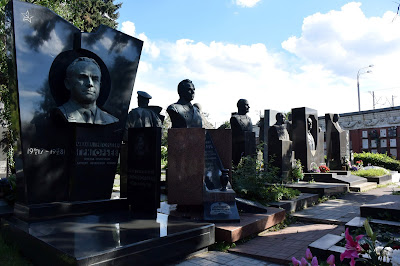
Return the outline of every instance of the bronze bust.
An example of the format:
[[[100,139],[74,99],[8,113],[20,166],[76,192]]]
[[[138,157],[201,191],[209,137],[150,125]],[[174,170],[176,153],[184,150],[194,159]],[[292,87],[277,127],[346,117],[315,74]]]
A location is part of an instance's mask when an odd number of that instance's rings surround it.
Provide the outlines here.
[[[138,97],[137,96],[138,101],[138,107],[133,109],[129,112],[127,120],[126,129],[130,128],[153,127],[162,127],[164,117],[160,113],[163,108],[156,106],[149,106],[149,100],[153,97],[147,93],[143,91],[137,91]]]
[[[60,110],[66,120],[72,123],[79,123],[105,125],[110,124],[120,121],[117,118],[100,109],[96,104],[97,98],[99,97],[101,82],[101,71],[99,65],[94,59],[86,57],[79,57],[72,62],[66,69],[66,77],[64,81],[65,86],[70,92],[70,99],[65,103],[57,108]]]
[[[245,99],[240,99],[237,104],[238,109],[238,113],[233,113],[231,118],[230,120],[232,131],[236,132],[251,131],[252,131],[253,127],[252,122],[250,118],[247,114],[248,113],[250,108],[249,105],[248,101]]]
[[[276,116],[276,123],[272,126],[269,129],[269,133],[268,131],[269,137],[269,141],[282,140],[290,140],[289,134],[287,129],[287,125],[285,122],[284,117],[282,113],[277,113]]]
[[[200,112],[198,108],[190,103],[194,98],[195,92],[195,88],[191,80],[186,79],[181,81],[178,85],[178,93],[180,98],[177,102],[168,106],[167,111],[170,117],[172,124],[172,128],[202,128],[202,120]]]

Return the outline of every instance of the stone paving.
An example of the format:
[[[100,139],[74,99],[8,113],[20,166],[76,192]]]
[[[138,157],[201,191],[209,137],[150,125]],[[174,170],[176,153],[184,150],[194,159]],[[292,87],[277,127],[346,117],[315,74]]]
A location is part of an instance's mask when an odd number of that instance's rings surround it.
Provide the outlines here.
[[[241,256],[229,253],[214,251],[209,251],[211,252],[206,252],[196,255],[188,260],[186,260],[174,265],[185,266],[192,266],[205,265],[209,266],[218,265],[245,266],[258,265],[275,266],[279,266],[283,264],[277,264],[243,256]]]
[[[202,253],[175,265],[264,265],[287,265],[293,256],[299,259],[305,255],[305,251],[310,243],[329,233],[338,235],[345,231],[343,224],[360,214],[360,206],[383,195],[390,195],[394,191],[399,191],[399,182],[387,187],[379,188],[364,192],[351,192],[346,194],[339,198],[330,200],[298,212],[294,213],[293,216],[298,217],[299,221],[282,230],[274,232],[262,232],[255,238],[234,248],[230,249],[228,253],[214,251]]]

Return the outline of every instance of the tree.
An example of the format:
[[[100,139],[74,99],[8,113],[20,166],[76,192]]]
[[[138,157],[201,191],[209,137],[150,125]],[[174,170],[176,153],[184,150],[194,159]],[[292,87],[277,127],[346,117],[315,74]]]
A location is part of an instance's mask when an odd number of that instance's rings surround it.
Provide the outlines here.
[[[73,0],[69,1],[65,0],[25,0],[25,2],[31,3],[49,8],[62,17],[74,25],[82,31],[90,32],[95,28],[102,24],[115,29],[118,25],[116,21],[119,16],[118,10],[123,3],[114,4],[114,0]],[[18,126],[18,121],[12,121],[12,117],[11,102],[12,98],[9,88],[9,80],[6,51],[5,14],[5,6],[9,0],[0,0],[0,88],[0,102],[4,103],[4,108],[0,112],[0,116],[1,126],[6,127],[7,131],[3,135],[0,142],[3,149],[7,154],[9,168],[14,167],[13,154],[13,146],[16,142],[17,133],[14,126]]]

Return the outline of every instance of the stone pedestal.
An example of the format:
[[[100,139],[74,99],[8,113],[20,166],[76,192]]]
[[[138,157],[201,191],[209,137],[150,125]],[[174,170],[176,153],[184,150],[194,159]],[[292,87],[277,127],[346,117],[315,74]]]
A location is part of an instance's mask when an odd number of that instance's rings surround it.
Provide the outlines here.
[[[292,154],[292,141],[286,140],[279,140],[274,142],[270,142],[269,147],[269,153],[270,157],[269,161],[270,165],[276,167],[280,169],[279,173],[282,178],[286,178],[288,177],[288,173],[291,168]]]
[[[128,160],[127,197],[128,201],[131,206],[131,211],[149,214],[156,214],[157,210],[160,206],[160,188],[161,166],[161,128],[130,128],[128,131]]]
[[[204,160],[205,148],[205,129],[199,128],[186,128],[182,129],[178,128],[173,128],[168,130],[168,203],[182,205],[202,205],[203,199],[203,192],[204,172],[205,164]]]

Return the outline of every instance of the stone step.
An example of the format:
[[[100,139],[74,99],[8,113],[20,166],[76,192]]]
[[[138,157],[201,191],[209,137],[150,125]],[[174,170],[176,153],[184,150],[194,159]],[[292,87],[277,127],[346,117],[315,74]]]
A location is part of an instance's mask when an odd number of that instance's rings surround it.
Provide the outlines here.
[[[350,228],[351,230],[359,228],[364,227],[364,223],[367,218],[361,217],[355,217],[347,223],[345,225],[346,228]],[[378,219],[370,219],[369,222],[371,224],[380,224],[389,226],[394,227],[400,228],[400,222],[394,221],[390,221]]]
[[[296,189],[302,192],[303,193],[308,193],[317,194],[320,196],[319,197],[336,195],[348,192],[349,190],[349,186],[348,184],[340,183],[333,183],[305,182],[301,181],[297,183],[287,184],[285,184],[286,187]]]
[[[272,202],[268,204],[273,207],[285,209],[286,212],[289,213],[295,212],[312,206],[318,203],[318,194],[301,193],[297,198],[290,200],[282,200],[278,202]]]
[[[373,182],[363,182],[365,183],[361,183],[354,185],[352,185],[349,187],[350,191],[355,192],[361,192],[373,189],[377,187],[377,183]]]

